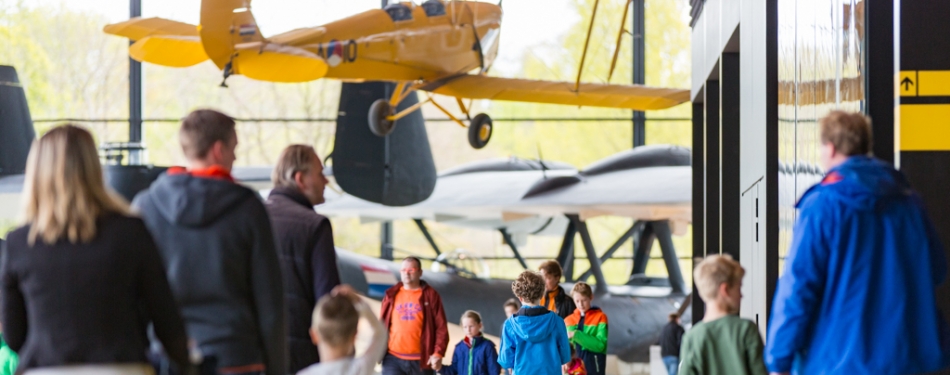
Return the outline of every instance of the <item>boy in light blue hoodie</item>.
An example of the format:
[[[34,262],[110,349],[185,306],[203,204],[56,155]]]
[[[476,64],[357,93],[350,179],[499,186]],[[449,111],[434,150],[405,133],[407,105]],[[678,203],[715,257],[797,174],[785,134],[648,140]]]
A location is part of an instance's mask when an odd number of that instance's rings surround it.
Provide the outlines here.
[[[562,375],[562,365],[571,362],[570,346],[564,321],[557,315],[538,304],[546,290],[544,280],[537,272],[525,271],[512,283],[512,289],[523,305],[519,311],[505,322],[502,334],[502,345],[498,362],[504,369],[514,369],[514,374]]]

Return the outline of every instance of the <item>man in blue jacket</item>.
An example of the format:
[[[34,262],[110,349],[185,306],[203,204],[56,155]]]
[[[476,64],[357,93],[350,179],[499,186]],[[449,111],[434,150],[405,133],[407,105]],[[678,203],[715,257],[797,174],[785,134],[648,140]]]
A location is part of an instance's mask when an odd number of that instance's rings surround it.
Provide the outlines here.
[[[902,175],[889,164],[867,156],[872,148],[870,122],[861,114],[834,111],[821,120],[821,158],[827,173],[822,182],[808,190],[798,202],[799,213],[784,273],[777,285],[765,354],[766,367],[773,373],[816,374],[897,374],[934,372],[947,365],[946,323],[942,320],[935,301],[935,288],[945,279],[947,268],[944,253],[920,200]]]

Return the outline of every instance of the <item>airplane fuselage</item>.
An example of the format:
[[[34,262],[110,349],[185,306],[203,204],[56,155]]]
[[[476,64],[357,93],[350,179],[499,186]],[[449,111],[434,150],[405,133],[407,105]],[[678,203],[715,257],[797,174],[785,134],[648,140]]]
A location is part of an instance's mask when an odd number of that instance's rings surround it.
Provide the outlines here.
[[[482,2],[450,1],[445,3],[416,5],[405,3],[391,5],[386,9],[371,10],[312,29],[302,29],[285,34],[288,38],[272,37],[271,42],[302,48],[325,59],[329,67],[326,77],[347,80],[428,81],[489,68],[497,54],[502,11],[499,6]],[[308,35],[303,38],[295,38],[292,43],[282,42],[301,35]]]

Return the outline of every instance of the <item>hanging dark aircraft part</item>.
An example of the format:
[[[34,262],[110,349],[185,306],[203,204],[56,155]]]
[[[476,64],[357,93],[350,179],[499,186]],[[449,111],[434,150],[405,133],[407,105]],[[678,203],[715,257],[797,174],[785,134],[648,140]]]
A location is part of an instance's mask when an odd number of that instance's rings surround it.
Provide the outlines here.
[[[368,115],[370,107],[375,100],[392,96],[395,85],[382,82],[343,83],[341,93],[334,148],[332,157],[333,173],[338,184],[347,193],[365,200],[389,206],[405,206],[420,202],[429,197],[435,188],[437,175],[421,112],[416,111],[398,120],[392,132],[384,137],[375,136],[368,125]],[[401,111],[418,103],[416,95],[410,95],[398,105],[397,111]]]
[[[35,137],[35,133],[24,90],[19,82],[16,70],[11,66],[0,66],[0,176],[8,175],[21,174],[25,172],[26,162],[30,147]]]
[[[109,165],[104,167],[106,180],[109,186],[127,200],[131,202],[138,193],[146,189],[163,173],[167,170],[167,167],[159,167],[148,165]]]

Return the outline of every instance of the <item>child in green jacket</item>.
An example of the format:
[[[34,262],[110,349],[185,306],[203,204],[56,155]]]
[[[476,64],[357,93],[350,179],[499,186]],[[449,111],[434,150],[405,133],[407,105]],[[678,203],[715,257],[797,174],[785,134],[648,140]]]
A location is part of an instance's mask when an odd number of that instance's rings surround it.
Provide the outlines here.
[[[591,306],[593,296],[591,287],[583,282],[577,282],[573,288],[571,294],[577,309],[564,320],[568,330],[568,336],[572,345],[577,350],[577,356],[582,359],[589,375],[605,375],[608,332],[608,318],[600,308]]]

